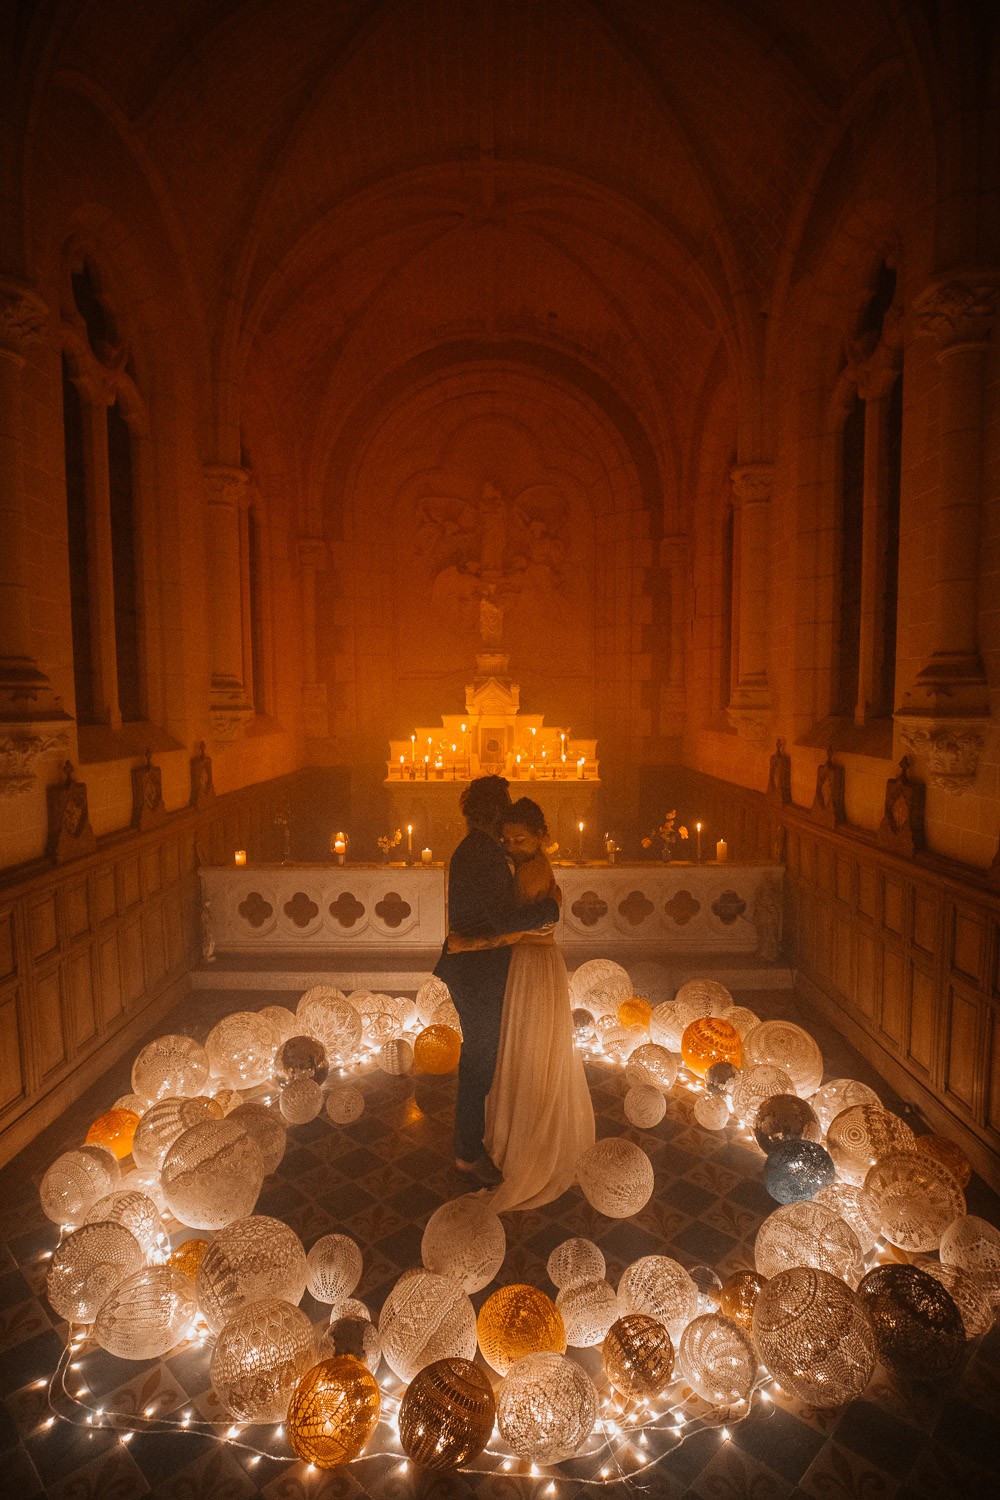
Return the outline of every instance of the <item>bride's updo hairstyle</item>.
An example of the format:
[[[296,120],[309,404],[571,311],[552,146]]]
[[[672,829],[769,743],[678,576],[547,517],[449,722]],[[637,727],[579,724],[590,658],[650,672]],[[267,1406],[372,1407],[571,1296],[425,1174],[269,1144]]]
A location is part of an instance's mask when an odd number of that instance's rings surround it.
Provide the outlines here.
[[[516,825],[526,828],[529,832],[543,840],[548,838],[547,823],[541,807],[534,801],[526,796],[515,801],[503,818],[504,825]]]
[[[463,791],[460,798],[460,809],[470,828],[478,828],[495,834],[502,823],[508,819],[511,808],[508,781],[504,778],[495,774],[475,778]]]

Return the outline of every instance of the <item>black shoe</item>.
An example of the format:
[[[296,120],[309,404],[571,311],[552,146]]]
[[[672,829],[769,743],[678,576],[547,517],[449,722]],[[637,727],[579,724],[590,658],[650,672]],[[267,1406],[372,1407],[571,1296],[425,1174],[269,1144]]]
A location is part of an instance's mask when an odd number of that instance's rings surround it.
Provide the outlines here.
[[[484,1154],[471,1163],[466,1163],[456,1160],[455,1167],[456,1172],[462,1179],[478,1186],[487,1187],[499,1186],[503,1180],[503,1176],[488,1157]]]

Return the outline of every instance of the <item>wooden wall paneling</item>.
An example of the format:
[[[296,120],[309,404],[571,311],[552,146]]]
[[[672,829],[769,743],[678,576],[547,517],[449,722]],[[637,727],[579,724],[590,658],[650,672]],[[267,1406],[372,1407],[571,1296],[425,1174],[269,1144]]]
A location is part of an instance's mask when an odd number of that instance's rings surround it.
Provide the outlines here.
[[[143,960],[142,929],[141,914],[137,914],[121,924],[122,986],[126,1009],[130,1011],[141,1001],[145,985],[145,976]]]
[[[65,1008],[63,1002],[60,964],[52,964],[47,970],[36,972],[29,996],[28,1013],[33,1086],[37,1088],[49,1082],[68,1062]]]
[[[142,888],[140,872],[140,861],[138,855],[126,853],[121,859],[119,869],[120,910],[124,912],[139,905],[142,898]]]
[[[122,981],[122,967],[118,931],[114,930],[98,937],[94,945],[95,981],[98,999],[100,1027],[103,1035],[114,1028],[124,1013],[125,1008]]]
[[[29,1090],[27,1051],[23,1024],[20,988],[15,982],[0,988],[0,1125],[27,1100]]]
[[[937,975],[933,966],[914,956],[909,965],[909,1009],[906,1057],[929,1085],[937,1082],[935,1066],[939,1052],[939,1016]]]
[[[947,1033],[943,1082],[944,1092],[951,1106],[971,1121],[982,1120],[984,1060],[987,1015],[985,998],[966,985],[954,981],[949,987],[947,1003]]]
[[[991,999],[987,1007],[986,1077],[986,1096],[984,1100],[984,1124],[987,1131],[992,1137],[994,1146],[1000,1150],[1000,1008],[995,999]]]
[[[91,961],[91,952],[88,945],[78,947],[64,958],[62,965],[62,985],[64,997],[68,1051],[70,1060],[98,1035],[98,1024]]]

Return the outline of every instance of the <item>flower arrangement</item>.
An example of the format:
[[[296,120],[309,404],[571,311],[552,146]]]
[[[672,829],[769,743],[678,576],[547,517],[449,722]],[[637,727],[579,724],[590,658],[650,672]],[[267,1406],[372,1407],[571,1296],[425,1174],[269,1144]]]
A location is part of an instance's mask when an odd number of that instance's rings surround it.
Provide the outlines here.
[[[662,858],[668,862],[672,857],[674,846],[678,840],[685,841],[689,838],[687,826],[677,826],[677,813],[676,808],[667,813],[661,825],[641,839],[641,847],[646,850],[654,849]]]
[[[378,837],[377,842],[377,846],[385,858],[388,858],[390,852],[398,846],[402,840],[402,830],[398,828],[391,834],[386,834]]]

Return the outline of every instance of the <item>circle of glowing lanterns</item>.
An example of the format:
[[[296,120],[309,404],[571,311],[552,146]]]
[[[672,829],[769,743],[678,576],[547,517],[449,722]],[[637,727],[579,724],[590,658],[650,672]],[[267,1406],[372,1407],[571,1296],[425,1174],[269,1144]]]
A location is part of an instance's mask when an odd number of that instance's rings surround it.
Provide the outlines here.
[[[100,1221],[83,1225],[69,1234],[55,1250],[47,1275],[46,1291],[49,1302],[56,1313],[71,1323],[92,1323],[106,1299],[125,1278],[143,1267],[143,1253],[136,1238],[119,1223]]]
[[[757,1368],[757,1356],[748,1333],[739,1323],[719,1313],[708,1313],[692,1319],[683,1330],[678,1347],[678,1364],[682,1375],[697,1395],[716,1406],[732,1407],[749,1402]]]
[[[129,1360],[146,1360],[160,1358],[169,1353],[192,1328],[198,1307],[191,1278],[169,1265],[154,1265],[142,1268],[122,1280],[99,1307],[93,1329],[93,1338],[98,1345],[112,1355]]]
[[[233,1221],[219,1230],[203,1255],[195,1278],[199,1307],[211,1329],[217,1332],[241,1309],[266,1299],[278,1299],[295,1305],[299,1303],[307,1284],[307,1261],[300,1239],[288,1225],[269,1216],[253,1215]]]
[[[349,1463],[359,1455],[378,1424],[381,1408],[381,1397],[378,1385],[369,1369],[354,1357],[343,1355],[321,1362],[308,1371],[298,1382],[288,1406],[286,1425],[291,1446],[299,1458],[322,1470]]]
[[[362,1254],[354,1239],[342,1234],[331,1234],[322,1237],[313,1244],[306,1258],[306,1270],[308,1289],[317,1300],[334,1305],[351,1297],[359,1282],[363,1266]]]
[[[554,1285],[560,1290],[569,1287],[578,1282],[604,1278],[606,1269],[605,1256],[594,1242],[584,1238],[569,1238],[554,1248],[547,1259],[547,1272]]]
[[[529,1284],[515,1283],[500,1288],[485,1301],[478,1315],[477,1332],[479,1347],[486,1362],[501,1375],[506,1375],[512,1366],[527,1355],[542,1352],[564,1353],[567,1346],[566,1332],[561,1315],[552,1300],[541,1290]]]
[[[413,1045],[414,1066],[418,1071],[436,1075],[450,1073],[457,1068],[461,1053],[461,1039],[455,1030],[446,1025],[432,1025],[425,1028],[417,1036]]]
[[[164,1195],[170,1210],[181,1223],[196,1229],[217,1230],[234,1220],[251,1214],[263,1184],[264,1170],[260,1151],[250,1136],[229,1118],[219,1120],[209,1120],[185,1130],[171,1146],[164,1160],[161,1177]]]
[[[601,1277],[577,1282],[559,1291],[555,1304],[564,1326],[567,1346],[579,1348],[591,1347],[601,1343],[612,1325],[622,1314],[617,1294],[612,1286]]]
[[[496,1409],[492,1387],[486,1375],[470,1359],[446,1358],[431,1363],[419,1371],[407,1388],[399,1408],[398,1427],[400,1442],[405,1454],[421,1467],[434,1470],[453,1470],[477,1457],[488,1443],[495,1423]]]
[[[427,1364],[449,1356],[472,1359],[477,1347],[476,1315],[470,1300],[456,1283],[447,1278],[425,1271],[413,1270],[399,1279],[383,1305],[378,1326],[383,1356],[399,1379],[408,1382]]]
[[[798,1267],[779,1273],[761,1287],[754,1302],[751,1322],[752,1336],[763,1361],[781,1386],[809,1405],[820,1407],[840,1406],[863,1392],[875,1368],[875,1341],[867,1312],[857,1294],[831,1273],[815,1268]]]

